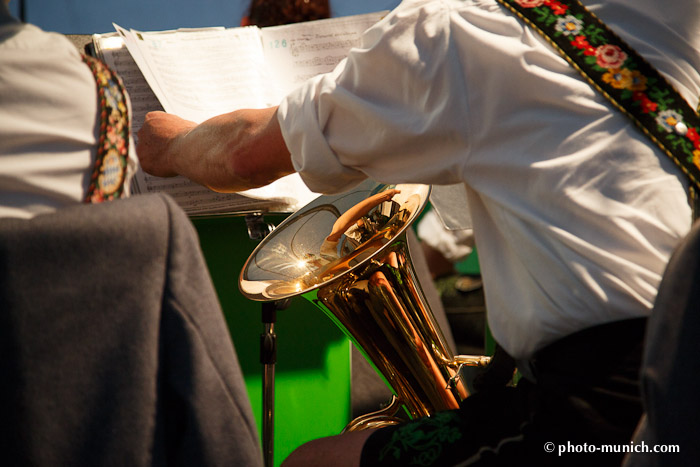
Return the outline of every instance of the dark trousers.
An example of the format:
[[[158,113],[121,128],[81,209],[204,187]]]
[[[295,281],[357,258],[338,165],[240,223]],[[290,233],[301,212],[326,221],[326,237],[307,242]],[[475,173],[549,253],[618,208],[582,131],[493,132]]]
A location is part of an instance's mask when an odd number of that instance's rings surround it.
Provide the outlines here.
[[[479,392],[466,399],[459,410],[441,412],[430,417],[379,430],[368,439],[363,450],[361,466],[497,466],[532,465],[591,466],[619,466],[642,412],[638,381],[646,319],[632,319],[594,327],[565,338],[541,350],[529,363],[537,382],[521,379],[515,387],[501,387]]]

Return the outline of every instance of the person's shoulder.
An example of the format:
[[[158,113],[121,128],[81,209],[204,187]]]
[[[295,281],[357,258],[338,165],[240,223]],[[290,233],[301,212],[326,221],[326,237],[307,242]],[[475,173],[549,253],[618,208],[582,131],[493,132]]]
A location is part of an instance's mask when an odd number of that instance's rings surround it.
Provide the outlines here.
[[[6,50],[25,51],[34,53],[39,52],[45,52],[51,54],[69,55],[75,58],[79,58],[79,53],[75,46],[61,33],[45,31],[37,26],[27,23],[14,22],[3,25],[0,29],[0,44]]]

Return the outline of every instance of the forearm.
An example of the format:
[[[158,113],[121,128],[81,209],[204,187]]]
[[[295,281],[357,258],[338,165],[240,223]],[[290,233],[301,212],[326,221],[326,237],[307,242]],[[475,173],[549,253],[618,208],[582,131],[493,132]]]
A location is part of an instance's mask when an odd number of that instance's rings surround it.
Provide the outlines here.
[[[289,153],[282,137],[276,115],[276,108],[241,110],[218,116],[196,125],[166,114],[159,113],[149,114],[143,128],[139,133],[139,144],[138,151],[144,170],[155,175],[166,176],[180,174],[214,190],[223,192],[240,191],[265,185],[294,171]]]

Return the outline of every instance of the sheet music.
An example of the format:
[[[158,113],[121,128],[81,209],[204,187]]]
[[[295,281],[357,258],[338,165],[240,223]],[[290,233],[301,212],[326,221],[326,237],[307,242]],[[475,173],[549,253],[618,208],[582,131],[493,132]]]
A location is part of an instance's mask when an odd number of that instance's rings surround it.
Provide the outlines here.
[[[347,55],[350,49],[360,45],[361,34],[387,14],[387,10],[368,14],[327,19],[303,23],[303,28],[295,24],[262,28],[261,33],[266,61],[272,74],[278,77],[278,91],[282,97],[308,79],[319,74],[332,71]]]
[[[267,70],[258,28],[214,29],[158,32],[126,31],[122,28],[117,29],[124,35],[127,46],[144,73],[145,77],[167,111],[198,123],[214,116],[240,108],[261,108],[276,104],[270,89],[271,79]]]

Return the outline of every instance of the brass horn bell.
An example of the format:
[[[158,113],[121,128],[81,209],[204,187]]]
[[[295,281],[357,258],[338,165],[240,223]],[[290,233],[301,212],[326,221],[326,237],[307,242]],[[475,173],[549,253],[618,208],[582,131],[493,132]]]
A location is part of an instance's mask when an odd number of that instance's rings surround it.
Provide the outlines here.
[[[412,264],[407,245],[406,230],[416,220],[428,201],[431,186],[411,184],[389,185],[365,184],[350,192],[332,196],[321,196],[285,220],[257,246],[244,266],[239,281],[240,290],[247,298],[258,301],[277,301],[300,295],[316,305],[341,328],[385,380],[395,396],[390,406],[383,410],[357,418],[346,427],[346,431],[397,423],[396,410],[402,405],[411,418],[430,415],[440,410],[453,409],[469,394],[461,371],[464,366],[483,366],[489,361],[487,356],[455,356],[449,347],[428,305]]]

